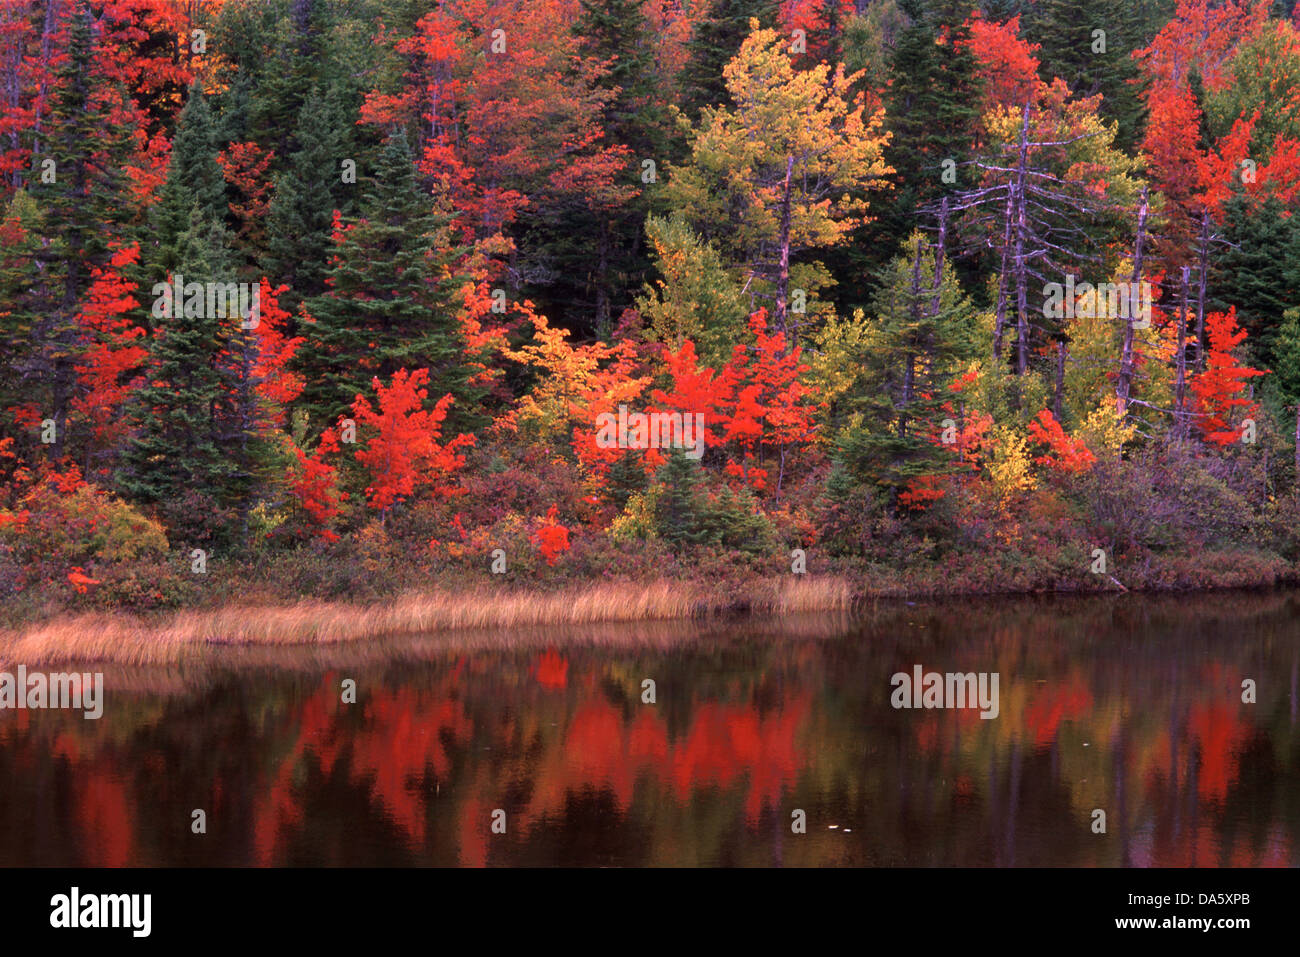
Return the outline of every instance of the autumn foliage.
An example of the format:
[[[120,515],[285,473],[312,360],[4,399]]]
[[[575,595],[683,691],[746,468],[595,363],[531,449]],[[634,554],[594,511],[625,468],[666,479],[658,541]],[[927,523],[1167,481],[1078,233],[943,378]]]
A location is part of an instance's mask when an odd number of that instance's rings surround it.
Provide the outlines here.
[[[365,493],[369,506],[383,512],[417,493],[444,496],[458,493],[451,478],[465,465],[465,457],[461,450],[474,445],[474,436],[460,434],[444,444],[441,440],[442,424],[453,399],[444,395],[429,411],[422,407],[428,391],[421,386],[429,380],[426,370],[410,372],[399,370],[387,387],[375,379],[376,409],[365,396],[358,396],[353,407],[359,434],[366,439],[354,456],[371,477]]]
[[[1197,417],[1196,424],[1206,441],[1222,447],[1240,441],[1243,432],[1242,421],[1258,414],[1259,406],[1250,396],[1249,380],[1266,374],[1266,370],[1255,369],[1243,363],[1234,354],[1234,350],[1246,339],[1246,332],[1238,327],[1234,308],[1224,312],[1210,313],[1206,319],[1209,347],[1205,372],[1192,379],[1191,388],[1196,399]]]

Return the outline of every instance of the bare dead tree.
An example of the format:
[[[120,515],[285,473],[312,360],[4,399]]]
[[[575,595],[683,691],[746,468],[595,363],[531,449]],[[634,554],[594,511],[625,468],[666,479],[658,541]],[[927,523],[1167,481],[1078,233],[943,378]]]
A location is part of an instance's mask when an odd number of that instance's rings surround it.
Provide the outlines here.
[[[1014,295],[1016,347],[1015,365],[1018,376],[1029,371],[1032,339],[1037,331],[1056,337],[1060,331],[1032,321],[1028,293],[1032,282],[1049,282],[1087,262],[1099,260],[1087,227],[1104,214],[1116,212],[1116,205],[1091,195],[1082,183],[1063,179],[1048,169],[1040,158],[1053,149],[1060,149],[1098,134],[1092,132],[1061,140],[1036,140],[1031,137],[1031,101],[1025,101],[1017,138],[990,158],[966,161],[980,173],[981,186],[946,196],[940,205],[925,207],[922,212],[940,219],[946,237],[948,216],[960,216],[964,246],[959,252],[970,254],[982,249],[995,251],[999,257],[993,345],[993,360],[1001,362]]]
[[[1132,386],[1134,357],[1135,317],[1131,314],[1135,311],[1131,307],[1127,312],[1116,392],[1118,413],[1121,418],[1126,414]],[[1133,291],[1141,281],[1146,233],[1146,224],[1149,208],[1147,191],[1144,186],[1138,211],[1135,239],[1133,267],[1129,290],[1130,302],[1133,302]]]

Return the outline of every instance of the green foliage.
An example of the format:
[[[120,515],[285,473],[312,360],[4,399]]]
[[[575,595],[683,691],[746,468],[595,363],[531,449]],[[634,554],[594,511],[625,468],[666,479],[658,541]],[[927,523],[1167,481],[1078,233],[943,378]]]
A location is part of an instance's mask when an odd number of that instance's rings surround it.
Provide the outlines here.
[[[696,235],[681,217],[662,219],[651,216],[646,223],[646,232],[650,242],[656,267],[662,278],[651,285],[647,284],[637,306],[655,339],[677,350],[684,339],[692,340],[702,363],[718,370],[730,356],[732,346],[745,335],[748,304],[739,287],[723,265],[716,249]]]
[[[782,312],[782,270],[809,252],[841,245],[865,219],[869,193],[884,186],[890,169],[881,156],[887,136],[879,130],[880,115],[868,115],[865,103],[853,90],[853,78],[825,63],[799,70],[788,52],[786,38],[776,31],[758,28],[746,38],[737,56],[726,66],[725,77],[734,107],[705,107],[692,133],[690,162],[671,170],[664,196],[706,240],[715,244],[727,265],[734,267],[751,295],[774,298],[774,322],[783,333],[786,319]],[[804,289],[810,297],[816,287]]]
[[[1275,351],[1276,356],[1272,370],[1274,374],[1270,379],[1289,405],[1300,402],[1300,306],[1288,310],[1284,313],[1283,320],[1278,330]]]
[[[224,224],[228,213],[223,175],[215,159],[218,148],[214,120],[201,86],[196,82],[192,87],[178,123],[177,133],[172,146],[167,174],[158,203],[151,213],[151,245],[145,257],[163,273],[176,272],[182,263],[182,238],[195,219],[214,224]]]
[[[26,381],[26,401],[35,402],[56,422],[56,439],[50,451],[55,461],[66,452],[68,405],[74,394],[75,368],[82,344],[76,313],[78,304],[92,281],[92,269],[103,266],[110,255],[109,240],[129,238],[135,208],[124,167],[129,150],[129,132],[114,118],[113,107],[124,103],[127,93],[94,67],[96,52],[89,5],[69,5],[65,11],[66,42],[63,59],[54,72],[48,114],[39,148],[34,149],[33,162],[39,174],[30,179],[30,195],[40,209],[40,236],[30,254],[16,263],[28,284],[19,316],[29,340],[24,359],[16,365],[19,381]]]
[[[347,127],[346,115],[334,90],[325,95],[314,89],[308,96],[298,117],[295,138],[297,149],[290,155],[288,168],[276,179],[269,209],[266,251],[263,261],[264,270],[274,285],[287,284],[290,289],[280,305],[292,314],[299,301],[324,293],[333,216],[335,209],[345,216],[351,214],[353,186],[342,182],[342,159],[347,157],[342,131]]]
[[[208,317],[204,308],[186,308],[185,301],[172,301],[170,316],[156,317],[144,385],[134,397],[131,414],[136,427],[128,443],[117,478],[118,486],[138,501],[156,505],[173,529],[182,529],[201,539],[243,536],[242,520],[227,524],[231,515],[245,516],[254,493],[252,463],[255,422],[246,403],[249,385],[245,356],[252,338],[238,314],[226,318]],[[177,239],[176,268],[189,283],[224,283],[232,279],[223,227],[201,218],[197,205],[193,206],[189,226]],[[195,512],[193,498],[205,502],[209,507]]]
[[[1293,140],[1300,139],[1300,104],[1294,96],[1280,95],[1280,91],[1294,91],[1300,87],[1300,48],[1280,24],[1270,24],[1246,39],[1237,50],[1228,65],[1229,82],[1207,98],[1206,109],[1210,126],[1221,135],[1227,132],[1238,118],[1258,115],[1252,134],[1249,155],[1262,165],[1271,157],[1277,137]]]
[[[715,546],[755,555],[771,554],[776,546],[775,529],[747,488],[737,492],[727,485],[715,493],[706,492],[702,484],[699,464],[680,451],[674,451],[657,473],[650,488],[632,495],[621,513],[611,525],[609,536],[617,543],[660,540],[676,551],[698,547]]]
[[[1235,305],[1239,324],[1249,332],[1247,343],[1252,353],[1265,367],[1272,368],[1281,358],[1278,347],[1278,327],[1285,311],[1300,305],[1300,225],[1294,215],[1285,216],[1282,201],[1270,194],[1261,199],[1247,194],[1239,186],[1224,204],[1224,240],[1227,248],[1215,261],[1210,284],[1212,309],[1223,310]]]
[[[1041,46],[1039,55],[1043,80],[1048,83],[1055,77],[1065,78],[1076,98],[1101,94],[1100,114],[1106,120],[1117,124],[1115,147],[1132,153],[1138,144],[1145,116],[1142,100],[1143,76],[1131,53],[1150,38],[1143,35],[1143,10],[1131,0],[1092,0],[1083,17],[1077,3],[1067,0],[1038,0],[1027,9],[1022,23],[1024,38]]]
[[[682,108],[692,118],[698,117],[704,108],[721,106],[731,102],[723,70],[737,53],[743,41],[750,33],[750,19],[757,19],[763,28],[775,25],[778,5],[774,0],[708,0],[708,13],[695,26],[688,47],[688,61],[681,78]]]
[[[945,270],[939,288],[934,288],[935,256],[917,232],[883,272],[872,319],[856,332],[855,355],[846,361],[858,370],[853,384],[846,389],[844,404],[854,412],[840,433],[837,450],[839,460],[857,480],[899,489],[921,476],[940,474],[953,468],[953,451],[942,444],[942,420],[953,417],[951,385],[972,354],[972,308],[951,271]]]
[[[329,290],[305,304],[315,322],[305,330],[307,339],[297,361],[305,382],[302,403],[319,429],[348,414],[357,395],[369,393],[374,377],[387,382],[398,369],[428,369],[431,402],[450,392],[455,400],[445,426],[449,433],[476,428],[485,420],[477,405],[484,391],[470,384],[473,371],[465,360],[463,336],[457,316],[462,304],[459,294],[467,278],[457,272],[457,261],[465,250],[452,244],[449,227],[451,214],[417,188],[411,156],[404,133],[398,129],[390,137],[364,195],[359,218],[352,222],[333,251],[334,263],[327,276]]]

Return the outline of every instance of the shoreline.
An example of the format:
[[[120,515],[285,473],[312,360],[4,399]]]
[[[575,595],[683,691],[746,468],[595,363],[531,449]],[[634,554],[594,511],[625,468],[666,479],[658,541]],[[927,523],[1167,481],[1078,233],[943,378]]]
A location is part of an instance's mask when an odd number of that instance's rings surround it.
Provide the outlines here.
[[[64,611],[44,620],[0,631],[0,664],[107,663],[134,665],[175,663],[189,653],[231,647],[334,647],[422,635],[626,623],[769,618],[809,612],[850,613],[869,602],[931,602],[946,599],[1048,598],[1205,593],[1232,590],[1272,590],[1300,582],[1294,568],[1281,574],[1226,576],[1209,583],[1147,581],[1126,585],[1108,580],[1091,589],[1078,581],[1058,581],[1052,587],[927,589],[875,582],[861,573],[755,577],[734,582],[705,583],[664,577],[645,581],[614,581],[544,590],[477,583],[467,588],[433,587],[364,602],[307,598],[226,603],[218,606],[149,611]]]

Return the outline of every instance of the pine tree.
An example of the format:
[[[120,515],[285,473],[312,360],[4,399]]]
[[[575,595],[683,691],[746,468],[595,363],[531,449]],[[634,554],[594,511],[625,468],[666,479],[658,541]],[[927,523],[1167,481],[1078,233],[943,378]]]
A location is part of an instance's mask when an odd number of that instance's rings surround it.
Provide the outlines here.
[[[1130,54],[1142,44],[1142,12],[1129,0],[1092,0],[1083,16],[1075,0],[1037,0],[1026,12],[1023,26],[1026,38],[1041,45],[1040,61],[1043,81],[1050,82],[1056,75],[1066,80],[1075,96],[1084,97],[1100,93],[1103,97],[1099,110],[1103,118],[1117,122],[1116,146],[1131,152],[1138,142],[1144,113],[1141,97],[1141,71]]]
[[[723,75],[723,69],[737,54],[742,43],[751,32],[749,22],[751,18],[757,19],[761,28],[770,28],[776,24],[778,4],[772,0],[711,0],[707,14],[695,24],[688,46],[688,60],[681,77],[682,109],[694,120],[705,107],[728,105],[732,103]]]
[[[466,359],[464,338],[458,323],[459,295],[466,278],[458,274],[456,264],[464,250],[449,245],[451,214],[433,211],[434,201],[417,187],[410,152],[404,133],[399,130],[390,135],[362,201],[360,218],[343,230],[331,253],[334,262],[327,276],[328,291],[304,304],[315,322],[302,330],[307,339],[299,366],[306,383],[303,399],[316,429],[330,425],[349,411],[357,395],[367,393],[374,377],[387,381],[398,369],[428,369],[430,395],[453,394],[455,401],[447,428],[463,431],[483,424],[477,409],[482,390],[470,382],[473,372]]]
[[[162,271],[173,271],[179,262],[180,236],[190,230],[193,210],[206,223],[224,223],[228,212],[224,177],[217,161],[216,127],[205,95],[197,82],[191,87],[189,97],[179,119],[165,182],[157,205],[152,212],[152,248],[149,261]]]
[[[250,430],[244,399],[247,393],[247,332],[241,328],[241,316],[221,318],[206,315],[206,303],[171,300],[170,311],[154,307],[154,329],[144,384],[136,396],[132,418],[136,431],[127,444],[118,478],[119,487],[133,499],[156,506],[171,527],[196,540],[231,542],[246,516],[252,489]],[[230,277],[230,258],[223,227],[204,218],[195,206],[188,226],[176,239],[176,271],[189,283],[226,282]]]
[[[268,218],[267,247],[263,262],[266,275],[276,282],[286,283],[290,290],[283,303],[292,313],[300,301],[324,293],[334,210],[345,216],[352,215],[351,200],[353,187],[342,183],[340,162],[343,157],[341,130],[345,120],[336,99],[313,90],[300,111],[295,138],[297,149],[291,154],[288,167],[276,180]]]
[[[75,366],[83,344],[76,318],[77,306],[91,283],[91,270],[107,263],[110,239],[126,239],[132,209],[124,168],[129,149],[128,133],[112,120],[113,105],[125,95],[95,69],[91,15],[88,5],[78,4],[69,8],[65,22],[66,44],[63,61],[56,72],[45,140],[34,161],[41,174],[33,177],[31,195],[41,210],[45,241],[30,264],[33,268],[32,278],[47,293],[42,302],[34,302],[27,358],[18,364],[20,379],[38,383],[37,394],[47,416],[55,420],[54,458],[64,455],[68,405],[75,389]],[[47,168],[53,181],[45,181]]]
[[[950,471],[955,463],[952,451],[944,446],[942,420],[952,417],[950,384],[973,351],[970,340],[971,308],[950,270],[941,270],[936,288],[936,253],[926,248],[920,233],[914,233],[904,246],[904,254],[894,259],[883,272],[872,319],[861,345],[861,374],[848,404],[854,413],[839,439],[838,458],[855,480],[900,490],[914,480]]]

